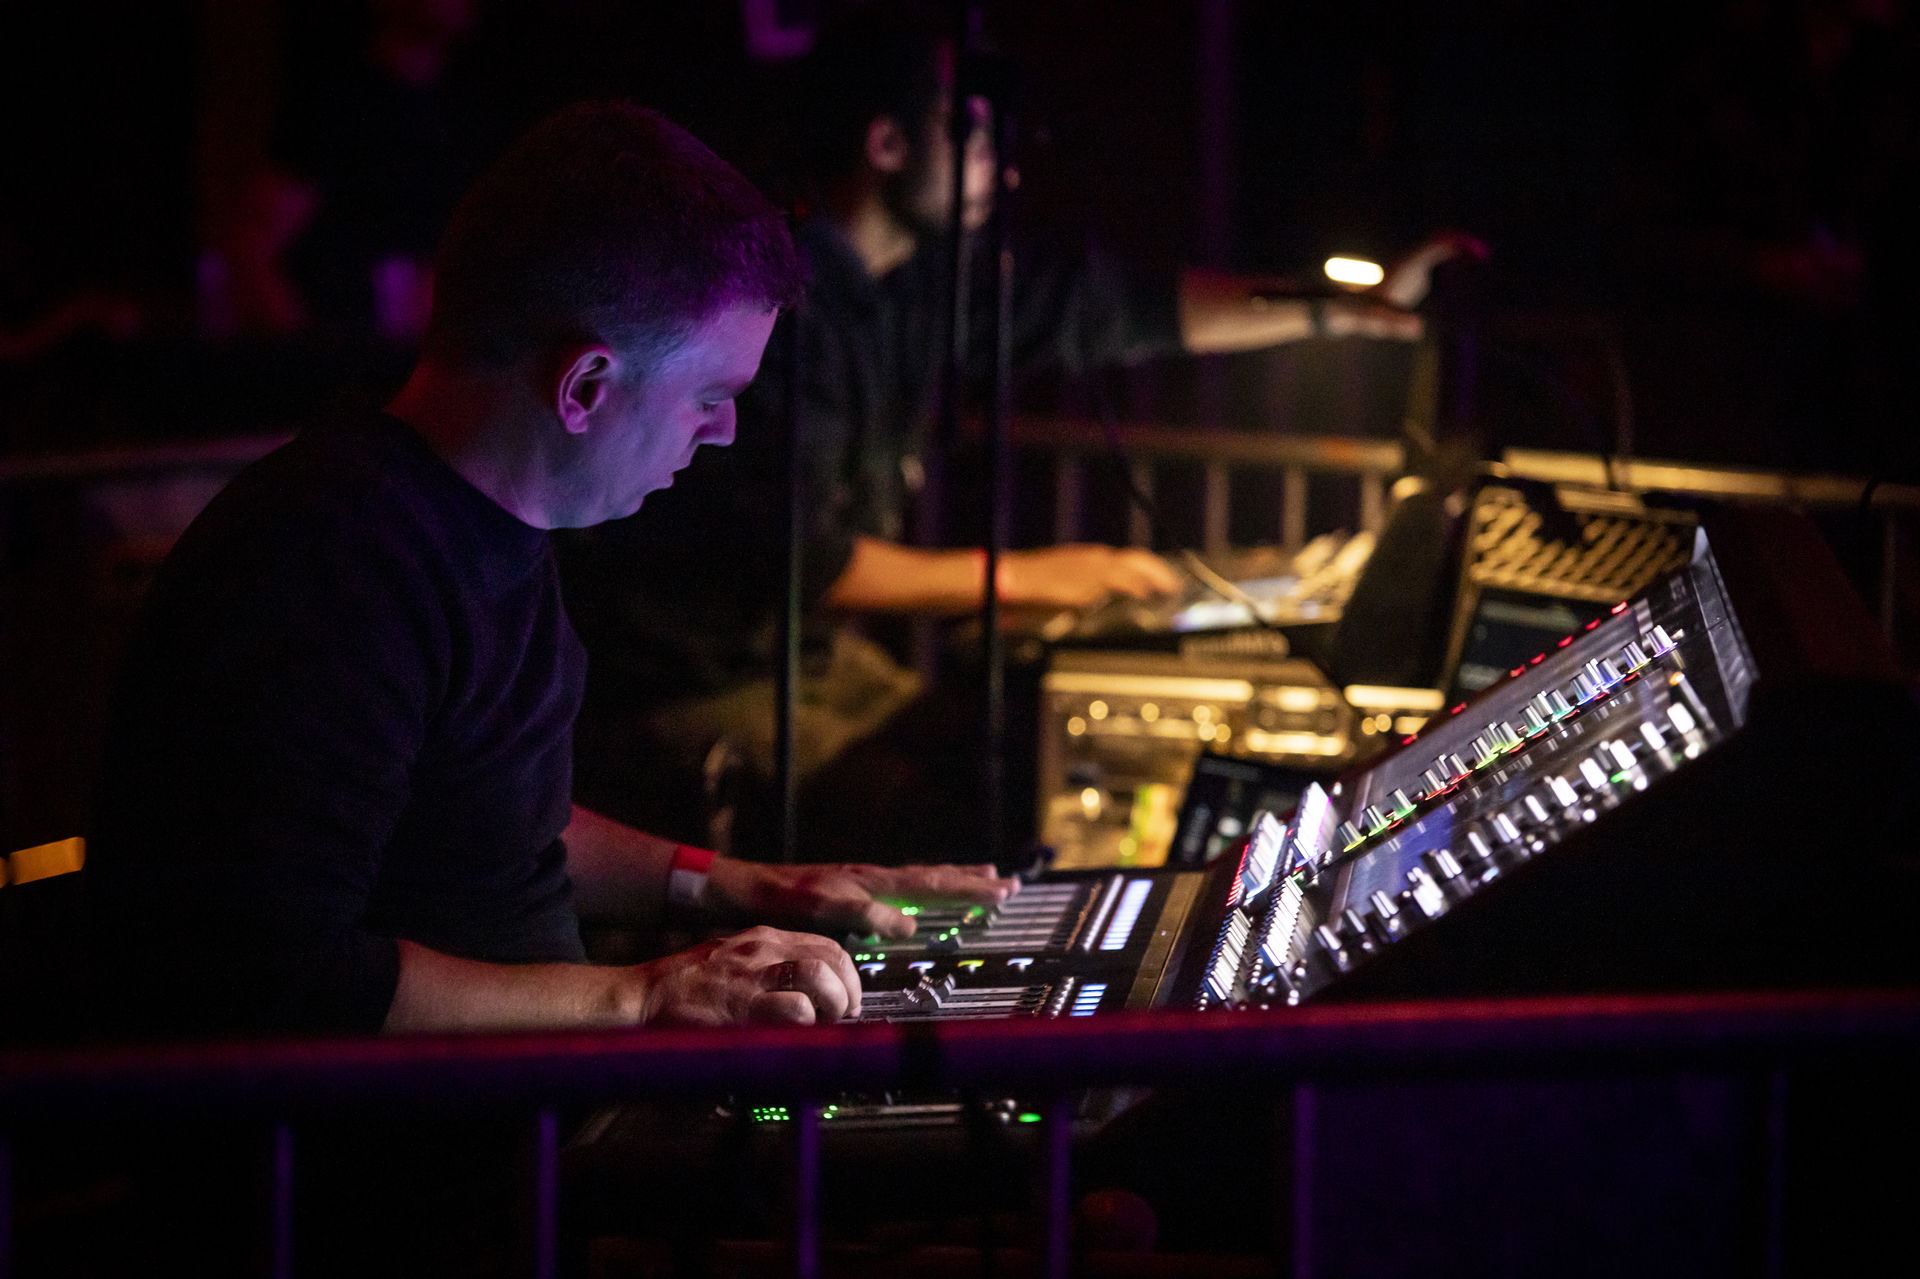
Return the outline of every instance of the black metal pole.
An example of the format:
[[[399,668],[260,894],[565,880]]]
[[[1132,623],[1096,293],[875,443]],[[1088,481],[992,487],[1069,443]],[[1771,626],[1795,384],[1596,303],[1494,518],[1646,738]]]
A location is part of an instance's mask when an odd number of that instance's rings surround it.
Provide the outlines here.
[[[995,261],[994,361],[991,411],[987,425],[987,453],[990,509],[985,534],[985,568],[982,612],[985,668],[984,749],[988,842],[984,860],[1001,866],[1005,850],[1007,778],[1006,643],[1001,624],[997,584],[999,567],[1011,524],[1010,437],[1012,409],[1013,289],[1014,257],[1011,244],[1010,185],[1003,179],[1011,167],[1015,120],[1008,86],[1003,85],[993,104],[996,181],[992,220]]]
[[[785,607],[780,616],[778,639],[780,658],[775,671],[775,779],[779,803],[778,861],[789,864],[798,860],[797,802],[798,798],[795,715],[802,634],[802,598],[804,505],[803,462],[798,385],[801,374],[801,339],[806,318],[804,304],[785,317],[787,342],[779,356],[783,363],[781,414],[783,419],[781,465],[786,484],[783,522],[786,553]]]

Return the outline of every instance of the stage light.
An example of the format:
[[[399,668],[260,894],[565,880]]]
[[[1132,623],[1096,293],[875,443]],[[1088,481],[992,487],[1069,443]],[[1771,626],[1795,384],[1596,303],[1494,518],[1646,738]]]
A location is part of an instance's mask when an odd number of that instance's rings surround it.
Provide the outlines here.
[[[1378,285],[1385,279],[1384,269],[1377,263],[1363,258],[1336,256],[1326,260],[1323,269],[1329,279],[1339,284],[1368,288]]]

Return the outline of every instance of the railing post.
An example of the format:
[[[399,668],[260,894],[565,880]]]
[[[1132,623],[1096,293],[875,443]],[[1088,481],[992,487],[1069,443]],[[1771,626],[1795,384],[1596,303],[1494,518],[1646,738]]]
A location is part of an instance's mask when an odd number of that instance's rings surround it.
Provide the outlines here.
[[[1135,546],[1150,546],[1152,542],[1152,529],[1150,517],[1137,503],[1132,505],[1129,522],[1129,544]],[[1134,489],[1151,502],[1154,496],[1155,473],[1151,464],[1140,459],[1128,462],[1129,471]]]
[[[270,1132],[271,1206],[270,1268],[274,1279],[291,1279],[294,1272],[294,1183],[295,1158],[292,1125],[284,1119],[274,1123]]]
[[[795,1165],[793,1240],[793,1273],[797,1279],[817,1279],[820,1272],[820,1176],[819,1113],[816,1104],[808,1100],[802,1100],[794,1105]]]
[[[1297,551],[1305,545],[1307,539],[1308,501],[1308,484],[1306,469],[1298,463],[1285,467],[1282,473],[1282,485],[1281,538],[1283,546],[1289,551]]]
[[[1882,631],[1897,655],[1900,651],[1896,636],[1898,590],[1897,583],[1900,531],[1896,513],[1889,509],[1882,519],[1882,544],[1878,603]]]
[[[530,1172],[530,1219],[531,1268],[535,1279],[556,1279],[558,1271],[559,1230],[558,1118],[553,1107],[542,1107],[535,1115],[531,1129]]]
[[[1369,470],[1362,473],[1360,483],[1361,512],[1360,517],[1361,527],[1368,532],[1379,533],[1384,521],[1384,482],[1381,472]]]
[[[1289,1279],[1310,1279],[1313,1269],[1313,1160],[1316,1143],[1317,1093],[1312,1082],[1300,1081],[1294,1085],[1292,1096],[1292,1127],[1290,1196]]]
[[[1055,544],[1062,544],[1082,540],[1083,466],[1080,454],[1073,452],[1063,452],[1058,455],[1055,471],[1054,517],[1053,526]]]
[[[12,1147],[7,1137],[0,1135],[0,1279],[11,1279],[13,1271],[13,1196]]]
[[[1202,544],[1209,555],[1220,555],[1228,549],[1231,511],[1231,487],[1229,470],[1224,462],[1209,461],[1204,468],[1203,527]]]
[[[1762,1275],[1767,1279],[1782,1279],[1787,1272],[1786,1253],[1789,1077],[1785,1067],[1777,1067],[1767,1073],[1764,1118],[1764,1195],[1762,1231]]]
[[[1047,1200],[1045,1207],[1046,1246],[1044,1274],[1048,1279],[1067,1279],[1069,1271],[1072,1218],[1071,1178],[1071,1146],[1074,1103],[1068,1094],[1057,1094],[1048,1101],[1044,1113],[1044,1184]]]

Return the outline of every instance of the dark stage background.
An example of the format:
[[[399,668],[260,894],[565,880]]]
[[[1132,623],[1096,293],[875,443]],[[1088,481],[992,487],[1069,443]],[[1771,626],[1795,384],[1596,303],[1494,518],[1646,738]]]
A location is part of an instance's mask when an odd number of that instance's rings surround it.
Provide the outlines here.
[[[1023,73],[1020,220],[1038,235],[1092,236],[1142,270],[1188,263],[1312,277],[1330,251],[1392,257],[1441,227],[1468,230],[1492,246],[1479,286],[1490,339],[1481,398],[1489,444],[1588,450],[1628,443],[1636,455],[1918,479],[1906,314],[1914,288],[1915,18],[1903,0],[1747,0],[1593,3],[1186,0],[987,2],[985,31]],[[800,0],[277,0],[106,0],[81,6],[13,5],[0,57],[8,173],[0,188],[0,459],[287,431],[339,398],[380,396],[407,367],[405,324],[384,339],[334,265],[357,253],[424,244],[457,183],[519,126],[572,97],[618,94],[662,107],[779,193],[789,190],[791,57],[832,3]],[[83,776],[98,688],[151,556],[100,552],[76,507],[18,492],[4,506],[13,789],[42,810],[6,832],[18,842],[70,833],[79,799],[45,800]],[[1121,416],[1256,431],[1393,436],[1406,404],[1407,351],[1336,340],[1241,356],[1157,361],[1118,379]],[[289,258],[311,291],[304,320],[239,295],[231,250],[289,215],[257,186],[269,161],[320,174],[315,236]],[[445,64],[397,104],[354,73],[375,15],[412,36],[444,35]],[[1035,387],[1033,408],[1086,411],[1087,387]],[[54,705],[21,711],[20,689]]]

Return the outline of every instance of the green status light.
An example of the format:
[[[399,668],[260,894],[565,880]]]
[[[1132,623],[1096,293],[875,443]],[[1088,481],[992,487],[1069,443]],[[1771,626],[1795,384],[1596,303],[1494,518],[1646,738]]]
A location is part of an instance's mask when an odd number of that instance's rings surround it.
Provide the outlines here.
[[[1041,1121],[1042,1115],[1036,1112],[1021,1112],[1016,1117],[1017,1121],[1021,1123],[1036,1123]]]
[[[918,916],[921,912],[921,907],[909,905],[900,907],[901,913],[908,916]]]

